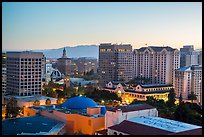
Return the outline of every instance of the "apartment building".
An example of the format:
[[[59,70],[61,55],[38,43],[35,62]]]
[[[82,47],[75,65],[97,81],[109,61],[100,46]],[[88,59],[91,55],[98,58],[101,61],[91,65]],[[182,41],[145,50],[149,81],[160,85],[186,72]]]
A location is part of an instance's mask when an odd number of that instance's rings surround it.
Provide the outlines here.
[[[7,77],[6,84],[7,82],[6,89],[9,94],[20,96],[25,96],[34,95],[36,94],[41,95],[42,93],[42,75],[43,63],[42,63],[44,59],[43,53],[39,52],[33,52],[26,51],[22,52],[7,52],[6,55],[7,57],[6,64],[7,69],[6,72]]]
[[[180,64],[179,51],[168,46],[163,47],[155,46],[149,46],[147,47],[143,47],[139,49],[135,49],[133,52],[133,77],[142,77],[149,78],[151,84],[173,84],[174,78],[174,69],[175,69],[179,68]]]
[[[132,47],[130,44],[115,44],[107,43],[103,43],[99,45],[99,68],[100,82],[101,84],[105,84],[110,81],[128,81],[133,78],[132,77],[133,60]]]
[[[200,65],[191,65],[193,66],[188,66],[180,68],[175,70],[175,89],[176,97],[179,98],[180,96],[181,95],[184,100],[188,100],[188,97],[191,92],[194,92],[195,95],[197,95],[197,102],[201,104],[202,104],[202,87],[201,89],[202,83],[202,66]]]

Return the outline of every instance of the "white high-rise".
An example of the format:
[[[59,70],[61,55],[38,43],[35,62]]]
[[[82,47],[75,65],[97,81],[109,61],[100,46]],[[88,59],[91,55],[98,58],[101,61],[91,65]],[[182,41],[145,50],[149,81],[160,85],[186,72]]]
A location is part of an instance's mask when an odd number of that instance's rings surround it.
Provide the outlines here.
[[[202,87],[201,89],[202,81],[202,66],[200,65],[191,65],[193,66],[188,66],[180,68],[176,70],[175,71],[175,85],[174,83],[176,96],[178,99],[180,96],[181,95],[184,100],[187,100],[189,95],[192,93],[190,92],[194,92],[195,95],[197,95],[197,101],[202,104]]]
[[[149,78],[151,83],[154,84],[173,84],[175,74],[174,70],[180,67],[180,60],[179,51],[170,47],[166,46],[166,47],[153,46],[149,46],[147,47],[143,47],[139,49],[135,49],[133,53],[133,66],[134,71],[133,73],[133,77],[142,77]]]
[[[41,52],[31,52],[28,51],[24,52],[7,52],[6,54],[7,58],[6,63],[7,71],[6,69],[7,81],[6,89],[9,94],[21,96],[38,95],[36,94],[41,95],[42,93],[42,79],[43,59],[44,61],[43,53]]]

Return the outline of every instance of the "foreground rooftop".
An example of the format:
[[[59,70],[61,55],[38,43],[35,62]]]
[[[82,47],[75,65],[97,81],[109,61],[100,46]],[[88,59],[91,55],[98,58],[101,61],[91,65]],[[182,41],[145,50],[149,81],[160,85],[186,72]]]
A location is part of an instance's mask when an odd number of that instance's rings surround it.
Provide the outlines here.
[[[19,118],[6,119],[2,121],[2,135],[12,135],[29,134],[49,134],[53,132],[55,132],[59,130],[63,127],[65,123],[43,116],[39,115],[35,115],[37,116],[31,116]]]

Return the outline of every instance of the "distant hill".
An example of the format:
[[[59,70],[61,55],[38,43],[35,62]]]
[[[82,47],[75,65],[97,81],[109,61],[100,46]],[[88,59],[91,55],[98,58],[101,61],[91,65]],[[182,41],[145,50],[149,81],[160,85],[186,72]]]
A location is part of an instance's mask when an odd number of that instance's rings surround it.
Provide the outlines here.
[[[95,45],[78,45],[80,46],[71,47],[69,46],[65,47],[67,55],[70,58],[87,57],[96,58],[98,58],[99,50],[99,46]],[[50,59],[59,58],[62,56],[64,47],[56,49],[52,49],[36,50],[30,50],[28,51],[43,52],[45,56],[45,57],[49,59],[50,57]]]

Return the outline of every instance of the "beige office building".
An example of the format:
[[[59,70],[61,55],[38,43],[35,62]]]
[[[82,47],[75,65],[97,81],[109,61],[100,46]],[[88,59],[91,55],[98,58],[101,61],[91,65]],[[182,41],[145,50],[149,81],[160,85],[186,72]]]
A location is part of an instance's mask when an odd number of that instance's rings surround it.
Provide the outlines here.
[[[42,52],[32,52],[27,51],[23,52],[7,52],[6,55],[7,56],[6,63],[6,73],[7,77],[6,82],[6,90],[8,93],[9,94],[20,96],[40,95],[42,94],[42,73],[44,57]]]
[[[111,81],[124,81],[126,82],[132,79],[133,57],[132,50],[132,46],[129,44],[118,44],[104,43],[99,45],[99,67],[100,83],[104,85],[108,82]]]

